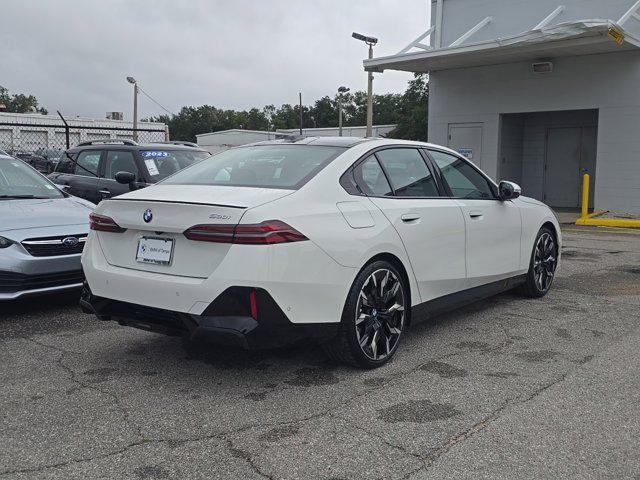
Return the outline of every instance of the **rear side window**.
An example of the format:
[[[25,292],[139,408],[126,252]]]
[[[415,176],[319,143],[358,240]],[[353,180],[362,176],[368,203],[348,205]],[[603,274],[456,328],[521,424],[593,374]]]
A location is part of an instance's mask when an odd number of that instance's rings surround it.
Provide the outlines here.
[[[86,150],[79,153],[75,165],[74,174],[84,176],[92,176],[90,177],[98,176],[98,167],[102,151],[98,150]]]
[[[208,152],[193,150],[146,150],[140,152],[144,165],[153,181],[157,182],[183,169],[211,156]]]
[[[437,151],[429,151],[429,153],[440,170],[445,180],[449,186],[454,197],[469,199],[492,199],[496,197],[487,179],[474,168],[466,161],[449,154]]]
[[[240,186],[270,188],[298,189],[308,181],[340,154],[344,152],[345,148],[307,145],[261,145],[231,149],[208,158],[177,173],[164,181],[163,184]]]
[[[396,148],[392,149],[387,149],[376,152],[376,155],[385,169],[388,175],[396,196],[403,197],[437,197],[439,194],[436,183],[422,156],[417,149],[407,148]]]
[[[392,196],[393,192],[385,176],[385,175],[376,158],[372,155],[363,162],[354,168],[354,178],[361,191],[366,195],[371,196]]]

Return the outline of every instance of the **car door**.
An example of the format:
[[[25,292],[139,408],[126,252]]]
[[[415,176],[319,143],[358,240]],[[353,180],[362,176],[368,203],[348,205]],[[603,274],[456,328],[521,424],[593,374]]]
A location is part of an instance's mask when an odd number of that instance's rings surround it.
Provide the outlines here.
[[[382,211],[396,229],[403,243],[415,275],[423,302],[461,290],[465,288],[465,225],[460,208],[455,201],[441,196],[441,188],[419,149],[394,147],[377,151],[354,169],[355,179],[374,204]]]
[[[516,204],[511,201],[502,201],[498,198],[496,186],[482,173],[467,160],[449,153],[430,149],[429,154],[439,170],[449,194],[461,207],[466,227],[466,266],[469,288],[493,282],[516,275],[520,267],[520,255],[522,227],[520,211]]]
[[[116,173],[123,171],[133,173],[136,177],[137,181],[141,181],[141,176],[134,157],[134,152],[130,150],[108,149],[102,159],[99,171],[100,173],[97,189],[101,199],[109,198],[129,192],[130,186],[118,183],[115,179]]]
[[[73,168],[73,174],[68,176],[66,183],[69,186],[67,190],[69,194],[83,198],[97,204],[102,199],[97,191],[98,177],[98,169],[103,150],[94,150],[93,149],[79,152]]]

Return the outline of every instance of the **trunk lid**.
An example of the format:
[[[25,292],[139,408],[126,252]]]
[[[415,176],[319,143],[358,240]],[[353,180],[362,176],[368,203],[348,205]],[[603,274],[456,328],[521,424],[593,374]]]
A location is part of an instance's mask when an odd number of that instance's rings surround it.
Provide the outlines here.
[[[127,229],[124,233],[94,232],[109,264],[120,267],[151,272],[189,277],[208,278],[224,259],[232,245],[189,240],[182,233],[190,227],[201,224],[237,225],[246,210],[291,194],[292,190],[267,189],[259,188],[177,185],[158,185],[123,195],[101,203],[97,210],[98,214],[110,217],[120,226]],[[173,249],[169,266],[136,261],[139,242],[143,238],[158,238],[172,241]],[[145,221],[145,212],[150,212],[151,220]]]

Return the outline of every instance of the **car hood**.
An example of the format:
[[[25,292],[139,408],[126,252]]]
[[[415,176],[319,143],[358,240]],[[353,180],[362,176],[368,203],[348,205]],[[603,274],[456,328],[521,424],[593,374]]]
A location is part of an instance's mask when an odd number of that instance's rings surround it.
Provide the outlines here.
[[[0,232],[5,232],[15,230],[72,225],[88,225],[88,216],[93,209],[90,203],[72,197],[56,199],[28,199],[0,200]]]

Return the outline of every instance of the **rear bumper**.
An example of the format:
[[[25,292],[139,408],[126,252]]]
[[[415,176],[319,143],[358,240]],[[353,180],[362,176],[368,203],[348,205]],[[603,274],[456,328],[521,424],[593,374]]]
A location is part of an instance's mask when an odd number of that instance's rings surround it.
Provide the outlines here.
[[[80,302],[81,309],[86,313],[94,314],[101,320],[107,321],[112,320],[122,325],[172,336],[180,336],[193,340],[241,347],[247,349],[272,348],[293,344],[305,340],[312,339],[321,342],[336,336],[339,327],[339,323],[309,324],[295,324],[291,323],[266,290],[241,287],[232,287],[226,290],[200,315],[179,312],[119,301],[93,295],[89,287],[85,283]],[[257,320],[250,315],[251,308],[244,300],[250,291],[254,291],[257,307]]]

